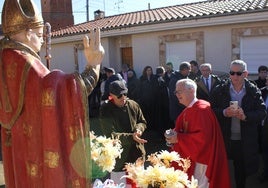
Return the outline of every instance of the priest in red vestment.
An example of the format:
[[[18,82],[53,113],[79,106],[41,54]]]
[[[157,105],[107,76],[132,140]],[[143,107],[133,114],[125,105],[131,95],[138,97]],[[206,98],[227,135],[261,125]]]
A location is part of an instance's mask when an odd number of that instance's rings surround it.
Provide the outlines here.
[[[78,188],[90,187],[90,176],[91,172],[90,163],[89,129],[87,97],[93,89],[97,82],[100,63],[103,57],[104,51],[100,43],[100,30],[96,31],[95,35],[91,32],[91,41],[89,45],[87,37],[84,41],[85,55],[88,63],[83,73],[66,74],[58,70],[50,71],[43,65],[37,52],[40,51],[43,40],[43,20],[41,15],[31,0],[5,0],[2,13],[2,26],[5,37],[0,42],[0,122],[1,126],[4,174],[6,187],[11,188],[63,188],[67,187]]]
[[[186,106],[183,112],[179,116],[176,121],[175,131],[178,134],[170,138],[166,138],[166,141],[173,144],[172,149],[180,154],[184,158],[189,158],[191,161],[191,166],[187,172],[190,179],[192,175],[198,180],[198,188],[229,188],[231,187],[227,156],[226,155],[225,148],[218,121],[208,102],[203,100],[198,100],[196,97],[196,89],[197,87],[195,82],[189,79],[182,79],[177,82],[175,93],[180,103]]]

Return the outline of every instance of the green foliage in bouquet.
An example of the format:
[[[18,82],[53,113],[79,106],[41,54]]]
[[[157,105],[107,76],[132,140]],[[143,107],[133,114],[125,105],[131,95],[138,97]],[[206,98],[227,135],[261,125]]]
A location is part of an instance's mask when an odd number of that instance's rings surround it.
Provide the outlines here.
[[[99,166],[92,160],[92,179],[100,179],[106,176],[108,172],[107,171],[103,171],[103,169]]]
[[[116,158],[121,157],[121,154],[123,150],[119,139],[109,138],[104,137],[106,136],[96,136],[93,131],[92,133],[91,131],[90,138],[91,150],[92,170],[92,177],[93,179],[105,177],[105,175],[113,170],[116,163]]]

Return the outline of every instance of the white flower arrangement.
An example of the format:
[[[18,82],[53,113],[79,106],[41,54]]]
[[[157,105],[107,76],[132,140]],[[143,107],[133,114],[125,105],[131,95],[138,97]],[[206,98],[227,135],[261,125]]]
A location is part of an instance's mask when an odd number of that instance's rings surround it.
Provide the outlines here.
[[[181,158],[177,152],[160,151],[162,152],[157,152],[153,154],[149,155],[146,161],[149,161],[150,165],[145,168],[145,161],[141,158],[137,159],[136,163],[127,163],[125,166],[125,170],[129,173],[125,177],[132,179],[136,184],[137,187],[142,188],[173,188],[198,188],[198,181],[192,177],[190,181],[186,172],[190,165],[190,160]],[[171,162],[175,162],[182,167],[182,170],[176,170],[171,166]]]
[[[121,157],[121,154],[123,150],[119,139],[109,138],[104,137],[106,136],[95,136],[94,132],[91,132],[90,136],[91,152],[91,159],[101,168],[103,172],[108,171],[106,172],[110,172],[113,170],[116,163],[116,158]]]
[[[93,185],[93,188],[125,188],[125,185],[122,183],[118,185],[119,184],[114,183],[114,181],[109,179],[108,179],[103,182],[102,182],[98,179],[96,180],[95,181]]]

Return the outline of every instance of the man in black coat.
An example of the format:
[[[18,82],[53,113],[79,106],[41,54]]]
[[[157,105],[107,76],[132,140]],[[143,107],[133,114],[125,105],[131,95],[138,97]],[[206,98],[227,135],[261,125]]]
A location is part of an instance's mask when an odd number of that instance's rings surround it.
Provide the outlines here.
[[[246,79],[247,75],[248,75],[247,66],[245,62],[241,60],[235,60],[231,62],[230,71],[230,78],[223,83],[217,86],[211,97],[211,103],[220,124],[223,135],[227,153],[230,160],[233,160],[235,180],[237,188],[245,188],[246,178],[253,173],[257,172],[259,160],[258,151],[258,122],[262,121],[266,115],[266,110],[265,105],[261,96],[261,92],[255,84]],[[238,106],[230,106],[230,101],[236,101]]]
[[[268,75],[268,67],[264,65],[262,65],[258,67],[258,79],[256,80],[255,81],[259,89],[261,89],[266,86],[266,78]]]
[[[190,61],[191,69],[191,70],[188,77],[193,80],[194,80],[201,76],[201,72],[199,68],[199,66],[197,62],[198,61],[192,60]]]
[[[105,80],[104,92],[102,96],[101,95],[101,100],[106,101],[104,100],[108,100],[109,94],[109,86],[111,82],[118,80],[123,81],[125,82],[119,73],[115,73],[115,70],[112,68],[110,68],[104,67],[104,70],[106,74],[107,78],[106,82]]]
[[[210,63],[205,63],[200,65],[200,70],[202,75],[195,80],[195,81],[197,85],[197,97],[198,99],[202,99],[208,101],[210,101],[210,95],[217,85],[221,83],[221,81],[217,75],[212,74],[212,67]]]
[[[169,82],[171,78],[172,73],[174,72],[173,67],[173,66],[172,62],[168,62],[165,67],[164,79],[168,87]]]
[[[134,101],[127,98],[127,94],[128,90],[124,82],[119,80],[110,83],[109,88],[109,94],[110,98],[106,102],[101,105],[100,112],[100,121],[101,129],[104,135],[108,137],[115,137],[119,138],[122,144],[123,149],[123,153],[121,154],[121,158],[117,159],[114,171],[123,171],[126,162],[131,163],[135,162],[139,157],[145,157],[145,152],[144,145],[147,141],[141,138],[142,133],[145,131],[147,122],[144,117],[139,105]]]
[[[185,61],[186,62],[182,62],[179,67],[179,71],[176,71],[172,73],[168,88],[169,88],[169,106],[170,120],[174,122],[174,126],[175,126],[175,122],[180,113],[182,112],[185,107],[181,104],[179,102],[175,94],[174,94],[176,86],[176,82],[181,79],[188,78],[189,72],[190,74],[191,68],[190,63]]]
[[[257,87],[261,90],[263,99],[265,99],[266,95],[265,97],[266,88],[265,90],[266,84],[266,78],[268,75],[268,67],[264,65],[260,65],[258,68],[258,79],[256,80],[254,80],[257,85]],[[258,125],[259,135],[259,149],[261,154],[263,152],[262,149],[263,148],[262,143],[263,138],[262,138],[263,136],[262,131],[263,133],[263,125],[262,123]]]

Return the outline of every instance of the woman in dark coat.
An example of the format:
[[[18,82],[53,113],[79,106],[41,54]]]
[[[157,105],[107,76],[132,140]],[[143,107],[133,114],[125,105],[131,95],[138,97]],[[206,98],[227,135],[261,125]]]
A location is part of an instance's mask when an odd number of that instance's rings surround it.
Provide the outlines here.
[[[155,111],[154,105],[156,100],[156,94],[155,96],[156,91],[155,90],[157,82],[157,80],[154,74],[151,66],[146,66],[143,70],[142,76],[140,78],[140,101],[139,103],[145,118],[147,122],[147,129],[151,130],[155,130],[156,126],[154,123]]]
[[[156,68],[156,72],[157,82],[155,92],[156,90],[155,96],[156,94],[155,112],[155,116],[154,121],[157,128],[157,131],[162,135],[164,135],[164,131],[171,128],[175,128],[171,126],[173,125],[173,124],[169,116],[169,98],[168,87],[166,82],[164,79],[164,75],[165,71],[164,67],[160,66]]]
[[[128,73],[128,80],[127,84],[128,92],[128,97],[133,100],[137,102],[139,102],[140,94],[140,81],[136,76],[135,72],[134,72],[131,70],[129,70]]]

